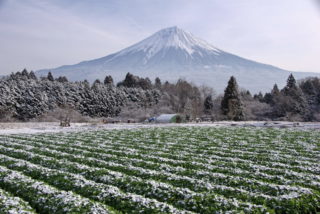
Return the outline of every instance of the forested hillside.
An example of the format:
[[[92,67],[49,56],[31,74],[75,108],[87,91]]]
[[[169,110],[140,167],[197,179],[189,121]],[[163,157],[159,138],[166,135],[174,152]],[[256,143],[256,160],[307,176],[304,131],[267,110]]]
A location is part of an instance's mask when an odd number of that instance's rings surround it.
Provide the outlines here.
[[[92,84],[87,81],[71,82],[64,76],[55,78],[49,71],[47,77],[38,77],[32,72],[25,71],[14,73],[0,80],[0,121],[23,120],[21,121],[36,120],[49,114],[56,116],[58,110],[66,110],[75,112],[80,116],[103,118],[108,117],[118,117],[126,120],[130,118],[139,121],[164,113],[178,113],[184,117],[186,121],[195,120],[200,117],[212,120],[278,120],[301,121],[320,121],[320,79],[315,77],[296,81],[292,74],[288,77],[286,86],[280,90],[276,84],[270,93],[252,95],[249,91],[238,86],[236,78],[231,77],[223,94],[219,95],[214,92],[214,86],[197,86],[183,79],[179,79],[176,83],[163,82],[158,77],[153,82],[148,78],[142,78],[128,73],[122,82],[115,84],[111,75],[107,75],[103,81],[97,79]]]
[[[112,81],[104,84],[97,80],[91,85],[88,81],[76,82],[69,82],[65,77],[61,77],[54,79],[50,72],[48,77],[39,79],[31,72],[25,71],[18,72],[0,80],[0,99],[1,117],[13,116],[11,117],[21,120],[26,120],[35,118],[47,112],[52,111],[57,108],[70,108],[79,112],[83,115],[94,117],[112,117],[117,116],[120,112],[122,107],[130,103],[138,106],[147,105],[151,106],[159,102],[160,94],[159,90],[153,89],[148,89],[121,87],[115,87]]]

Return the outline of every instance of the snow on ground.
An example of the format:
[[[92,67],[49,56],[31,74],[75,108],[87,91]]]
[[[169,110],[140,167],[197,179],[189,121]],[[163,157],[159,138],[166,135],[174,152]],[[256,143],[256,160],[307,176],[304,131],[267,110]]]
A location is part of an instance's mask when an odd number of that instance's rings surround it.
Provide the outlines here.
[[[320,131],[320,122],[308,122],[304,123],[300,122],[286,122],[282,121],[278,122],[272,121],[273,122],[253,121],[238,122],[226,121],[218,121],[220,122],[208,123],[210,122],[194,123],[171,124],[136,123],[132,124],[126,123],[111,124],[95,123],[71,123],[71,127],[60,127],[59,123],[53,122],[41,122],[35,123],[31,122],[19,123],[0,123],[0,135],[13,134],[30,134],[50,132],[70,132],[77,131],[96,130],[107,129],[105,130],[116,129],[127,129],[140,128],[163,127],[187,127],[191,126],[206,127],[260,127],[284,128],[307,129],[312,129]]]

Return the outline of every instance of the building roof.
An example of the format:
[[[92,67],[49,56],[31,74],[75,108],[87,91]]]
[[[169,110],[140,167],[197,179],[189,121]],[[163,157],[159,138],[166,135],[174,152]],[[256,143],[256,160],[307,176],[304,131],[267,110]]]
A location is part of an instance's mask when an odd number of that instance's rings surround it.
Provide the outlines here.
[[[159,116],[156,118],[157,123],[158,122],[170,122],[172,118],[176,116],[178,114],[163,114]]]

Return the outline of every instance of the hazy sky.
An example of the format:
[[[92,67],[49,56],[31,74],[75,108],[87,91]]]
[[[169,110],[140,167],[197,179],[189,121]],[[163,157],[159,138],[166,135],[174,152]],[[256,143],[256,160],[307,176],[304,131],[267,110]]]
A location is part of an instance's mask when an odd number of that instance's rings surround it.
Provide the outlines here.
[[[133,44],[161,29],[172,26],[177,26],[211,43],[221,49],[236,54],[240,56],[294,71],[305,71],[320,72],[320,5],[314,0],[174,0],[50,0],[0,0],[0,74],[6,74],[27,68],[29,70],[37,70],[43,68],[51,68],[67,64],[74,64],[79,62],[104,56]]]

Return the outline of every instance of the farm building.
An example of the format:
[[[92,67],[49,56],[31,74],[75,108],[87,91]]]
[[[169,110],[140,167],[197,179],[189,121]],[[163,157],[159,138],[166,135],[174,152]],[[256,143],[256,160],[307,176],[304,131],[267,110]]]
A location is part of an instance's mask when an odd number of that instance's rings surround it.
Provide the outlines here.
[[[176,114],[163,114],[159,116],[155,119],[156,124],[157,123],[178,123],[182,122],[181,117],[180,115]]]

